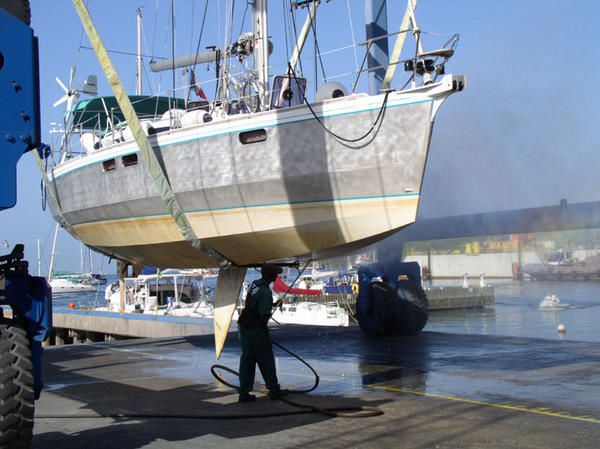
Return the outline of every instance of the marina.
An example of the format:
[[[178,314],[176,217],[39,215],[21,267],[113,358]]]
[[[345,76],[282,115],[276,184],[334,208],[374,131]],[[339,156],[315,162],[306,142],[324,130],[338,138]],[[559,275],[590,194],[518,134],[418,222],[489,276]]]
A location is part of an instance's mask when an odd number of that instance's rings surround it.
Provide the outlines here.
[[[54,332],[50,335],[49,345],[83,342],[104,341],[126,338],[185,336],[196,334],[203,335],[212,333],[212,315],[214,308],[210,292],[214,290],[214,277],[203,280],[201,276],[182,273],[178,270],[165,270],[154,275],[141,275],[137,278],[125,279],[124,312],[120,312],[119,299],[120,295],[115,282],[108,284],[103,294],[102,288],[82,296],[58,294],[54,304],[53,319]],[[284,302],[280,308],[274,309],[272,325],[286,325],[357,326],[356,309],[357,295],[350,290],[345,294],[313,290],[310,296],[303,294],[306,290],[300,289],[291,289],[292,294],[287,293],[289,286],[279,280],[278,294],[274,294],[273,301],[282,298]],[[491,285],[469,286],[429,285],[425,289],[428,299],[430,312],[445,310],[493,307],[495,302],[495,287]],[[251,275],[243,285],[247,285],[253,279]],[[329,271],[329,277],[337,272]],[[240,300],[245,294],[243,289]],[[233,321],[237,320],[237,311]]]
[[[538,5],[509,0],[501,3],[364,0],[259,0],[96,2],[73,0],[64,5],[32,0],[0,0],[0,211],[12,208],[0,237],[0,323],[0,449],[266,448],[546,449],[550,448],[597,449],[600,438],[600,282],[600,204],[598,196],[594,89],[582,97],[580,90],[597,82],[598,67],[559,63],[591,59],[599,5],[583,2],[575,7],[560,0]],[[37,243],[37,277],[31,261],[32,238]]]
[[[494,286],[494,307],[458,308],[454,310],[436,310],[431,313],[426,326],[426,330],[450,333],[470,333],[535,338],[544,338],[554,340],[561,338],[579,341],[600,342],[600,335],[595,326],[600,317],[600,283],[567,281],[557,282],[544,282],[501,280],[493,280],[489,282]],[[541,301],[552,292],[563,302],[569,306],[558,310],[544,310],[539,308]],[[72,298],[66,297],[55,301],[55,314],[60,314],[62,310],[74,314],[90,315],[86,310],[71,310],[67,307]],[[452,287],[452,281],[444,280],[424,284],[426,288]],[[557,333],[558,324],[565,324],[567,331],[563,336]],[[92,304],[95,298],[91,295],[83,304]],[[462,281],[456,280],[453,288],[461,288]],[[172,318],[184,322],[186,318]],[[74,326],[81,331],[84,326]]]

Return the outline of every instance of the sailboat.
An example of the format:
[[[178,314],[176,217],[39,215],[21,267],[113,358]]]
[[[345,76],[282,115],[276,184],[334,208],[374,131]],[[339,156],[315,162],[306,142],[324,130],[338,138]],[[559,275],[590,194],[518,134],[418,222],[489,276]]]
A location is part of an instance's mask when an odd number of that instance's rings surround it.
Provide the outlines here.
[[[48,279],[53,294],[77,293],[88,292],[93,292],[98,289],[90,282],[87,282],[79,277],[70,275],[59,274],[54,271],[54,263],[56,252],[56,244],[60,225],[56,224],[55,229],[49,266]]]
[[[58,162],[44,174],[53,217],[76,238],[98,251],[130,264],[178,268],[221,268],[215,295],[215,330],[218,354],[227,332],[246,268],[268,261],[304,257],[314,259],[337,256],[371,244],[415,221],[434,121],[439,108],[450,95],[466,88],[466,77],[444,73],[446,62],[453,56],[459,35],[452,35],[441,48],[425,51],[424,36],[415,19],[416,0],[409,0],[398,32],[388,34],[377,8],[386,3],[381,0],[365,0],[371,14],[366,40],[357,47],[365,55],[350,84],[330,80],[321,84],[313,98],[309,92],[299,63],[319,7],[333,7],[333,3],[310,0],[290,2],[296,9],[302,8],[305,20],[284,70],[272,77],[271,70],[267,0],[255,0],[247,5],[252,8],[252,29],[205,52],[152,63],[153,72],[208,63],[215,67],[218,87],[215,98],[191,102],[169,95],[127,95],[83,0],[74,0],[74,5],[115,95],[80,100],[78,95],[95,95],[95,77],[89,77],[81,88],[66,88],[67,114]],[[406,37],[415,38],[415,48],[406,59],[400,59]],[[391,57],[381,59],[382,41],[395,40]],[[397,66],[404,67],[408,80],[395,85],[394,74]],[[369,92],[359,92],[364,72],[369,78]],[[243,69],[237,74],[230,70],[233,60]],[[141,81],[141,62],[138,56],[138,77]],[[225,35],[234,33],[230,23]],[[73,151],[78,139],[81,151]]]
[[[272,78],[269,73],[269,49],[266,0],[253,1],[253,32],[243,33],[233,46],[153,64],[153,71],[194,63],[221,62],[219,97],[200,105],[164,96],[130,95],[131,104],[161,166],[157,169],[165,180],[158,183],[122,110],[114,97],[99,96],[75,102],[70,111],[59,163],[51,168],[48,178],[58,200],[52,210],[54,218],[85,244],[121,260],[163,267],[219,267],[219,259],[214,254],[238,266],[258,264],[266,261],[312,254],[322,257],[342,253],[382,238],[415,221],[434,119],[440,106],[449,95],[463,89],[466,80],[462,76],[444,75],[444,62],[453,54],[456,37],[440,50],[425,52],[419,37],[415,58],[404,62],[412,79],[407,90],[394,90],[391,85],[372,94],[355,92],[335,81],[322,84],[313,102],[307,101],[306,80],[298,71],[298,61],[320,1],[308,2],[306,21],[286,70]],[[253,69],[244,74],[246,97],[237,89],[224,61],[233,58],[253,62]],[[165,197],[178,203],[186,222],[184,232],[165,207]],[[413,7],[408,8],[410,27],[391,36],[399,38],[418,33]],[[189,231],[211,251],[198,250],[184,234]],[[73,151],[73,141],[79,139],[82,154]]]

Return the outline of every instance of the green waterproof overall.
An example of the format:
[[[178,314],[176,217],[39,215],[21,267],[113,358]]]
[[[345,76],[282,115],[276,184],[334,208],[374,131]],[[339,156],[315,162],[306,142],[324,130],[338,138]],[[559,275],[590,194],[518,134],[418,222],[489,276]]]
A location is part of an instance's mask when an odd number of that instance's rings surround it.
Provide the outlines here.
[[[265,382],[266,386],[271,393],[279,391],[280,389],[276,373],[275,362],[272,349],[272,344],[267,326],[258,322],[255,326],[248,327],[238,324],[239,336],[242,352],[240,359],[239,374],[240,383],[239,394],[252,392],[254,384],[256,364],[258,365]],[[272,308],[272,293],[266,280],[260,279],[252,283],[246,299],[246,309],[257,311],[259,316],[270,316]]]

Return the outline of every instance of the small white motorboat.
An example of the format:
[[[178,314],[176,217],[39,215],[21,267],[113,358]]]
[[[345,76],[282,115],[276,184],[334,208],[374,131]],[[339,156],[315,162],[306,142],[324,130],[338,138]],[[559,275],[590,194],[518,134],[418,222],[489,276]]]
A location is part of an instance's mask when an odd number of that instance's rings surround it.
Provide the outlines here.
[[[541,301],[538,307],[539,309],[548,310],[558,310],[563,309],[569,307],[569,304],[561,302],[557,295],[553,293],[550,293]]]
[[[276,308],[272,316],[276,323],[281,324],[292,324],[322,326],[333,326],[348,327],[350,323],[349,311],[335,303],[323,303],[304,301],[294,303],[283,304],[281,308]]]

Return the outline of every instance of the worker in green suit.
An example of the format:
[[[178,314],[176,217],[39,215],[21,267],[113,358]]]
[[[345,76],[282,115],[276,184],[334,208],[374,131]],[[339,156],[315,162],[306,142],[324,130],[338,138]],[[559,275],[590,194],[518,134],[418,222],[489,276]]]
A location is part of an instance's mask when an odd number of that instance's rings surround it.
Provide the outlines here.
[[[271,399],[278,399],[289,392],[281,389],[277,378],[271,340],[267,325],[272,313],[273,297],[269,284],[275,281],[278,275],[282,272],[281,268],[273,264],[265,263],[261,269],[261,278],[253,282],[248,290],[245,306],[238,321],[239,336],[242,352],[240,359],[239,374],[240,381],[239,396],[239,403],[254,401],[257,397],[249,393],[253,390],[256,365],[257,363],[263,377]]]

